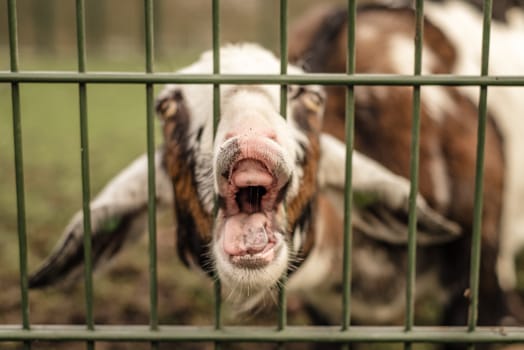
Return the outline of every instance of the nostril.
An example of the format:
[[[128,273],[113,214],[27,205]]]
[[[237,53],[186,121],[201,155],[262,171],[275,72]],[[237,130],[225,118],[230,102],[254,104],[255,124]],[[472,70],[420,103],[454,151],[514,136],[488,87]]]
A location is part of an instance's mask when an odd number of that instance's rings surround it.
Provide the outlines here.
[[[275,131],[274,130],[270,130],[270,132],[269,130],[265,136],[270,139],[276,141],[277,139],[277,135]]]

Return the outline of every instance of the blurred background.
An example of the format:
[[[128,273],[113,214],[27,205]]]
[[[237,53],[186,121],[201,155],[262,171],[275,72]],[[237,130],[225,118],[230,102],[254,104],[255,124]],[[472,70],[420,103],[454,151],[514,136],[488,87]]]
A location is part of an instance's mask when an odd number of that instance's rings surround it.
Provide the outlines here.
[[[21,64],[24,69],[40,69],[53,68],[70,69],[75,69],[76,41],[75,10],[75,2],[64,0],[18,0],[18,15]],[[91,69],[100,68],[99,64],[103,63],[103,69],[123,70],[129,67],[121,64],[135,64],[141,69],[144,64],[144,27],[143,0],[131,0],[123,2],[118,0],[88,0],[86,4],[86,27],[88,56]],[[155,59],[158,71],[170,71],[181,65],[192,61],[197,54],[211,47],[211,0],[154,0]],[[221,5],[221,42],[255,41],[275,51],[278,49],[279,31],[279,0],[222,0]],[[6,0],[0,2],[3,7],[0,12],[0,46],[5,54],[0,57],[0,69],[9,69],[9,64],[7,28]],[[289,0],[288,5],[288,12],[290,21],[316,2],[313,0]],[[324,4],[346,4],[343,0],[326,0]],[[52,62],[43,62],[44,58]]]

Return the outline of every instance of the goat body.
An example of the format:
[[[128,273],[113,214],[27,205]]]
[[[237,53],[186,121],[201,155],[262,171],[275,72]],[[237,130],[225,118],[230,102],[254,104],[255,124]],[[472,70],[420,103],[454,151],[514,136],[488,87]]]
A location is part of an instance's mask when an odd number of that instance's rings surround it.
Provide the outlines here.
[[[468,286],[469,264],[475,178],[478,88],[462,88],[423,86],[421,90],[420,192],[437,211],[460,224],[465,235],[457,241],[418,251],[418,294],[432,293],[446,305],[443,321],[447,324],[462,324],[466,323],[467,299],[462,296]],[[524,110],[521,99],[517,98],[518,88],[490,88],[490,113],[486,128],[482,229],[481,298],[479,324],[497,324],[509,313],[506,299],[500,285],[507,290],[515,287],[513,259],[519,246],[513,237],[522,237],[519,233],[523,216],[518,204],[522,202],[524,192],[523,183],[519,177],[524,163],[518,156],[520,138],[516,137],[522,121],[517,112]],[[408,176],[412,111],[412,89],[408,87],[355,86],[355,149],[372,158],[401,176]],[[481,15],[471,6],[460,2],[444,2],[440,4],[426,3],[426,17],[424,25],[422,74],[476,74],[480,72]],[[414,14],[411,9],[364,6],[358,10],[356,26],[356,73],[372,73],[412,74],[414,65]],[[353,289],[357,301],[353,316],[360,321],[391,322],[401,315],[404,283],[396,276],[405,274],[405,250],[375,241],[359,246],[358,231],[355,242]],[[291,60],[312,72],[345,72],[347,17],[345,9],[324,8],[313,10],[299,21],[291,31],[289,52]],[[501,69],[519,69],[522,65],[521,46],[507,45],[521,37],[509,24],[494,23],[495,51],[492,71],[502,73]],[[344,140],[343,125],[345,109],[344,88],[328,86],[324,130]],[[374,272],[380,271],[373,285],[388,285],[385,301],[377,314],[370,313],[368,308],[385,288],[363,288]],[[498,61],[509,56],[515,58],[514,65]],[[370,256],[387,257],[388,263],[371,264],[381,259]],[[464,33],[479,33],[477,41]],[[361,265],[362,277],[358,277]]]

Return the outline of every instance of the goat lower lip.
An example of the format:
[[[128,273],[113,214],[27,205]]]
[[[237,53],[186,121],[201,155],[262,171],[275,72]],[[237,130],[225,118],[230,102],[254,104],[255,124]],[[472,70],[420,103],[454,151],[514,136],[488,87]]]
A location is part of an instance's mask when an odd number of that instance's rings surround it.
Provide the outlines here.
[[[244,268],[259,268],[263,267],[267,265],[274,260],[276,253],[275,243],[269,243],[263,251],[255,254],[235,255],[230,256],[230,260],[233,265]]]

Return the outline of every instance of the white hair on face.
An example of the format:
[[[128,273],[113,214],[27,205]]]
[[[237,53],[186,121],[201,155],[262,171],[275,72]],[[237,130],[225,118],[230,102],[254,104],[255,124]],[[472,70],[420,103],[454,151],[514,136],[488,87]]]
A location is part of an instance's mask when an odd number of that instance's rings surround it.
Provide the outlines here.
[[[183,85],[167,84],[160,94],[159,98],[167,96],[176,90],[181,91],[191,115],[191,120],[189,134],[191,147],[198,147],[197,166],[197,178],[203,182],[206,186],[198,186],[199,196],[208,212],[212,212],[213,204],[211,191],[209,187],[209,160],[215,154],[214,150],[224,138],[224,134],[234,120],[246,111],[246,105],[251,109],[257,106],[265,110],[264,114],[276,127],[278,141],[286,152],[287,159],[291,165],[295,160],[304,158],[303,148],[299,147],[299,143],[308,144],[308,138],[300,131],[293,117],[285,119],[279,115],[280,105],[280,87],[276,85],[220,85],[221,105],[221,122],[215,138],[213,134],[213,91],[210,85],[183,84]],[[246,44],[228,45],[220,49],[220,72],[224,74],[280,74],[280,61],[270,52],[255,44]],[[200,60],[177,72],[181,74],[208,74],[212,72],[213,60],[212,51],[203,53]],[[288,200],[296,196],[298,192],[299,179],[302,175],[302,169],[295,168],[287,194]],[[303,70],[288,64],[288,74],[301,74]],[[195,140],[200,127],[203,127],[200,143]],[[292,117],[292,111],[288,103],[287,115]],[[241,98],[237,98],[237,93],[241,93]],[[213,147],[213,139],[217,141]]]
[[[229,300],[235,304],[239,305],[241,313],[252,309],[262,301],[267,295],[272,293],[282,275],[288,268],[290,256],[288,247],[285,241],[285,235],[280,232],[275,232],[281,243],[275,258],[269,266],[264,267],[254,270],[246,268],[237,268],[232,265],[222,248],[223,244],[223,235],[219,236],[213,235],[212,250],[212,255],[214,258],[214,267],[225,289],[225,293]],[[220,216],[214,225],[218,227],[222,225]]]

